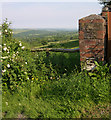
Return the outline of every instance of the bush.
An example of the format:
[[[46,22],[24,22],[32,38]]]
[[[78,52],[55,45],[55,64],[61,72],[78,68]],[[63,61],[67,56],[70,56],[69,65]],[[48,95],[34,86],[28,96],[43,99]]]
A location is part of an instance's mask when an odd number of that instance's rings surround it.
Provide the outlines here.
[[[10,29],[10,24],[7,20],[7,18],[2,25],[2,61],[3,61],[2,68],[2,76],[3,90],[11,89],[9,90],[14,91],[18,88],[25,85],[30,84],[31,81],[37,83],[41,82],[39,81],[44,81],[49,79],[50,77],[54,77],[56,72],[56,70],[54,73],[54,69],[53,69],[51,64],[49,62],[46,66],[46,62],[45,64],[44,59],[46,57],[45,53],[39,54],[35,54],[35,55],[30,52],[30,49],[27,49],[23,44],[21,41],[18,41],[12,37],[13,35],[12,29]]]

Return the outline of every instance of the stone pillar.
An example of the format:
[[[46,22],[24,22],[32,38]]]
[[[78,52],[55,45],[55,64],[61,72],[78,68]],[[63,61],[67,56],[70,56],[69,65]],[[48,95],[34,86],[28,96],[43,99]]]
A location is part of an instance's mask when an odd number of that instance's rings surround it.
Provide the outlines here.
[[[80,56],[80,61],[83,62],[87,61],[88,60],[104,61],[104,42],[106,31],[106,26],[105,28],[106,23],[102,16],[93,14],[93,15],[88,16],[83,18],[79,20],[79,40]],[[93,66],[89,69],[93,69],[91,68],[94,67],[94,63]]]

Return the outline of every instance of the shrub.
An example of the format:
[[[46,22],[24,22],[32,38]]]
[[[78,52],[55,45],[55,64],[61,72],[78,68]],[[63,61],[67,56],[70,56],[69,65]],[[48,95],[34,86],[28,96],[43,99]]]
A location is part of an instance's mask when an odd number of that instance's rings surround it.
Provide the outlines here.
[[[9,90],[14,91],[18,88],[22,86],[30,84],[31,81],[37,83],[41,83],[39,82],[48,80],[53,77],[54,79],[57,74],[56,71],[52,68],[52,64],[48,61],[46,65],[45,60],[46,56],[45,53],[39,54],[38,53],[32,54],[29,49],[26,48],[21,41],[17,41],[17,40],[13,38],[13,33],[11,28],[10,30],[10,26],[11,22],[10,24],[7,20],[7,18],[2,25],[2,61],[3,62],[2,67],[2,76],[3,90],[11,89]]]

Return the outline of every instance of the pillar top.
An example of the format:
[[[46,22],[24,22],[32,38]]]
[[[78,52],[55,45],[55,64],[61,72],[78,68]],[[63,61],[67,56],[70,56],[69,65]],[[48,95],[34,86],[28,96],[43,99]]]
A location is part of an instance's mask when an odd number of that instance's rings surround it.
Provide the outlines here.
[[[99,15],[93,14],[90,15],[85,17],[84,17],[78,20],[81,21],[79,22],[83,21],[92,20],[90,21],[96,20],[100,20],[104,21],[103,17]]]

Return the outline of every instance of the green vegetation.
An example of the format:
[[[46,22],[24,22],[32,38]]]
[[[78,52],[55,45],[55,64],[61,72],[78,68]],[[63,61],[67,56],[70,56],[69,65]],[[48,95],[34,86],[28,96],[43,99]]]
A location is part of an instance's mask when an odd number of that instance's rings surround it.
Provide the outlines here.
[[[56,42],[58,47],[58,44],[58,43],[62,42],[66,42],[66,44],[69,40],[69,43],[71,39],[72,40],[74,41],[75,39],[78,40],[78,36],[77,31],[69,30],[65,29],[67,30],[57,29],[42,29],[34,30],[22,29],[24,30],[18,29],[14,29],[14,33],[13,37],[19,40],[22,40],[25,44],[26,46],[31,48],[36,47],[46,47],[44,46],[50,47],[50,44],[56,45]],[[59,47],[63,47],[61,46],[59,46]],[[51,47],[53,47],[52,45]]]
[[[42,47],[45,48],[45,47],[48,48],[76,48],[77,47],[78,49],[79,45],[79,41],[77,40],[70,40],[63,42],[64,41],[60,42],[52,42],[50,43],[49,41],[49,45],[46,45]],[[55,43],[55,44],[54,45],[54,43]]]
[[[3,50],[2,57],[2,87],[3,91],[2,100],[2,112],[3,118],[88,118],[109,118],[109,102],[110,104],[109,93],[110,88],[109,79],[110,79],[109,68],[107,64],[104,66],[96,62],[97,67],[94,72],[81,71],[80,66],[80,58],[79,53],[50,53],[49,57],[45,52],[39,53],[30,53],[30,47],[24,46],[26,44],[28,45],[30,42],[24,40],[21,42],[17,37],[16,39],[12,37],[12,31],[9,24],[6,19],[2,25],[2,52]],[[60,43],[60,46],[67,48],[78,47],[78,41],[62,42],[62,37],[58,44]],[[72,46],[73,43],[76,46]],[[54,41],[49,41],[52,42]]]

